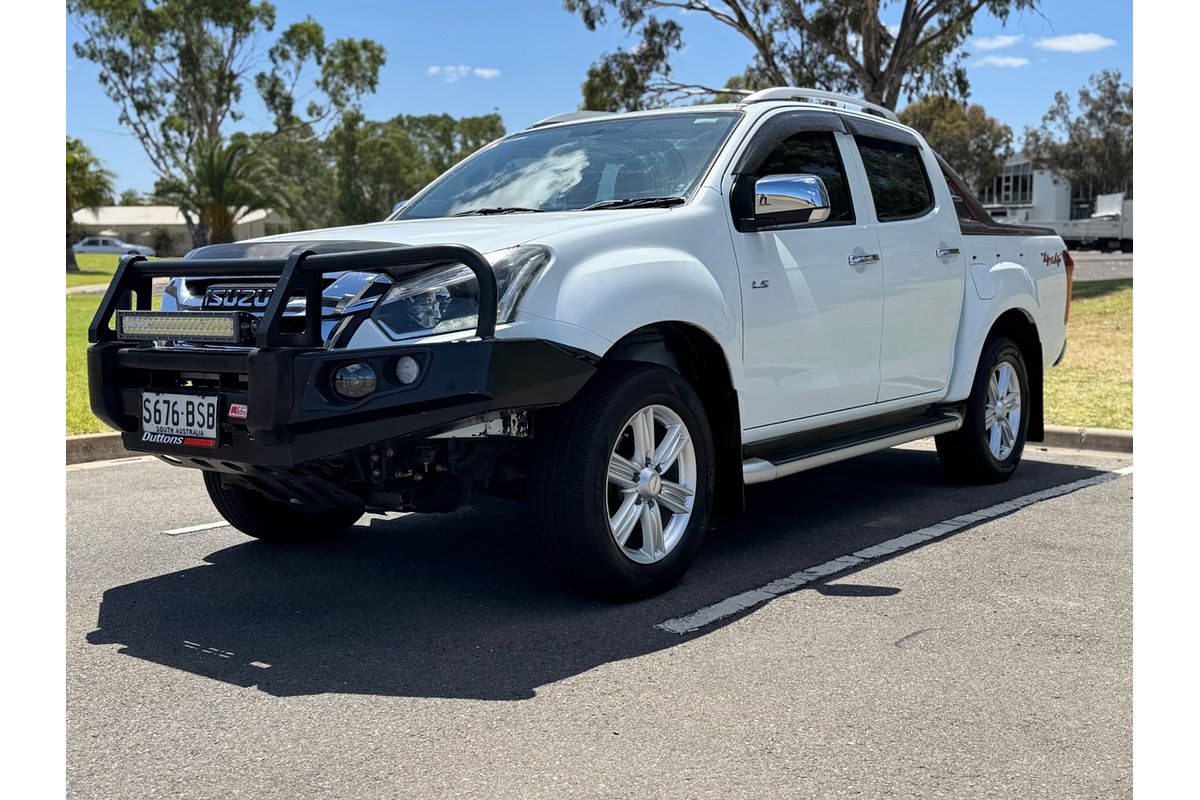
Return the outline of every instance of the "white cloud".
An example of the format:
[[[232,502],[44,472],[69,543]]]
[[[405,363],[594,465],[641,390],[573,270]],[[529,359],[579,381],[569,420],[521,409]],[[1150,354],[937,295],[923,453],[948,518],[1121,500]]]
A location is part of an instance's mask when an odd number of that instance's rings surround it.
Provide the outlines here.
[[[1080,33],[1040,39],[1036,43],[1037,47],[1049,50],[1074,53],[1091,52],[1103,49],[1116,44],[1115,40],[1093,33]]]
[[[988,51],[1010,47],[1018,43],[1023,39],[1023,35],[999,35],[991,37],[980,37],[972,39],[971,42],[977,50]]]
[[[449,83],[457,82],[472,75],[486,80],[498,77],[501,73],[499,69],[488,67],[473,67],[463,64],[445,66],[432,65],[427,68],[426,74],[431,77],[440,75],[443,81]]]
[[[973,63],[977,66],[989,66],[1001,68],[1016,68],[1023,67],[1029,64],[1029,59],[1022,57],[1009,56],[989,55],[978,59]]]

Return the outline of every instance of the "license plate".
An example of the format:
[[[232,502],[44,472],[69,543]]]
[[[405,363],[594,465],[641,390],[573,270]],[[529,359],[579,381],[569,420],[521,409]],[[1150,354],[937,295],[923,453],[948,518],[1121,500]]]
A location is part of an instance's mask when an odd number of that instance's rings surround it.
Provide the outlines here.
[[[219,285],[209,287],[206,291],[202,307],[207,310],[228,310],[263,311],[269,305],[273,291],[273,286],[244,285],[238,286]]]
[[[219,403],[217,395],[202,395],[143,392],[141,409],[142,441],[152,443],[201,447],[216,447]]]

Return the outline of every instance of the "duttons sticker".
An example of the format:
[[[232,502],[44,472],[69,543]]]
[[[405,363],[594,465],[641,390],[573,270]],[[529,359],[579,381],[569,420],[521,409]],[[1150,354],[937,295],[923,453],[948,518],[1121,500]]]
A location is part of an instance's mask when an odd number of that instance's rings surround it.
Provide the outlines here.
[[[143,432],[142,443],[162,444],[164,445],[215,448],[218,443],[213,439],[194,437],[187,437],[168,434]]]

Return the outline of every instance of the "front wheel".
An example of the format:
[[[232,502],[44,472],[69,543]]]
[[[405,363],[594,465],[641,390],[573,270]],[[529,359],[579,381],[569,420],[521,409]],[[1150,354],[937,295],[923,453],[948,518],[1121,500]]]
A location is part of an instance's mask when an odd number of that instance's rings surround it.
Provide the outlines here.
[[[939,458],[949,474],[956,479],[975,483],[997,483],[1008,479],[1019,463],[1026,439],[1028,426],[1029,383],[1025,364],[1020,350],[1012,340],[1005,337],[996,337],[988,342],[980,359],[971,394],[967,401],[963,426],[957,431],[939,435],[935,439]]]
[[[700,546],[708,524],[714,478],[713,447],[707,418],[697,393],[678,373],[658,366],[632,363],[605,366],[562,414],[544,442],[538,460],[533,492],[541,546],[552,567],[577,589],[610,599],[632,599],[657,594],[675,585],[692,562]]]
[[[360,509],[333,509],[321,511],[305,511],[268,498],[253,491],[224,484],[219,473],[204,471],[203,476],[205,487],[216,510],[231,526],[252,537],[278,543],[307,543],[334,536],[344,531],[363,515]]]

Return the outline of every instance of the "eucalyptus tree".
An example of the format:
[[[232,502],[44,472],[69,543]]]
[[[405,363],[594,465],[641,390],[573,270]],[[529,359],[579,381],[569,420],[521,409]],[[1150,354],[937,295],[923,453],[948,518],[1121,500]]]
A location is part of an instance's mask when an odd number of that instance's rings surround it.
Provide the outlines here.
[[[276,24],[275,6],[263,0],[68,0],[68,13],[84,34],[74,48],[76,55],[98,65],[100,85],[117,106],[120,121],[141,144],[160,181],[177,188],[191,173],[189,159],[219,143],[243,117],[242,104],[247,87],[252,85],[273,117],[273,136],[331,125],[346,111],[357,107],[364,93],[374,92],[385,57],[384,47],[369,39],[340,39],[327,43],[322,26],[310,17],[288,27],[264,50],[265,40]],[[208,240],[208,224],[188,210],[184,216],[195,245]]]
[[[565,9],[578,14],[591,31],[608,23],[611,14],[638,43],[633,47],[608,53],[590,67],[583,88],[585,109],[630,110],[772,86],[802,86],[860,94],[868,100],[893,109],[905,94],[927,92],[965,98],[969,90],[963,45],[971,34],[976,15],[984,11],[1003,22],[1015,11],[1037,9],[1037,0],[667,0],[564,0]],[[719,23],[750,46],[753,56],[743,73],[718,86],[680,81],[674,75],[670,58],[683,47],[683,11]]]

